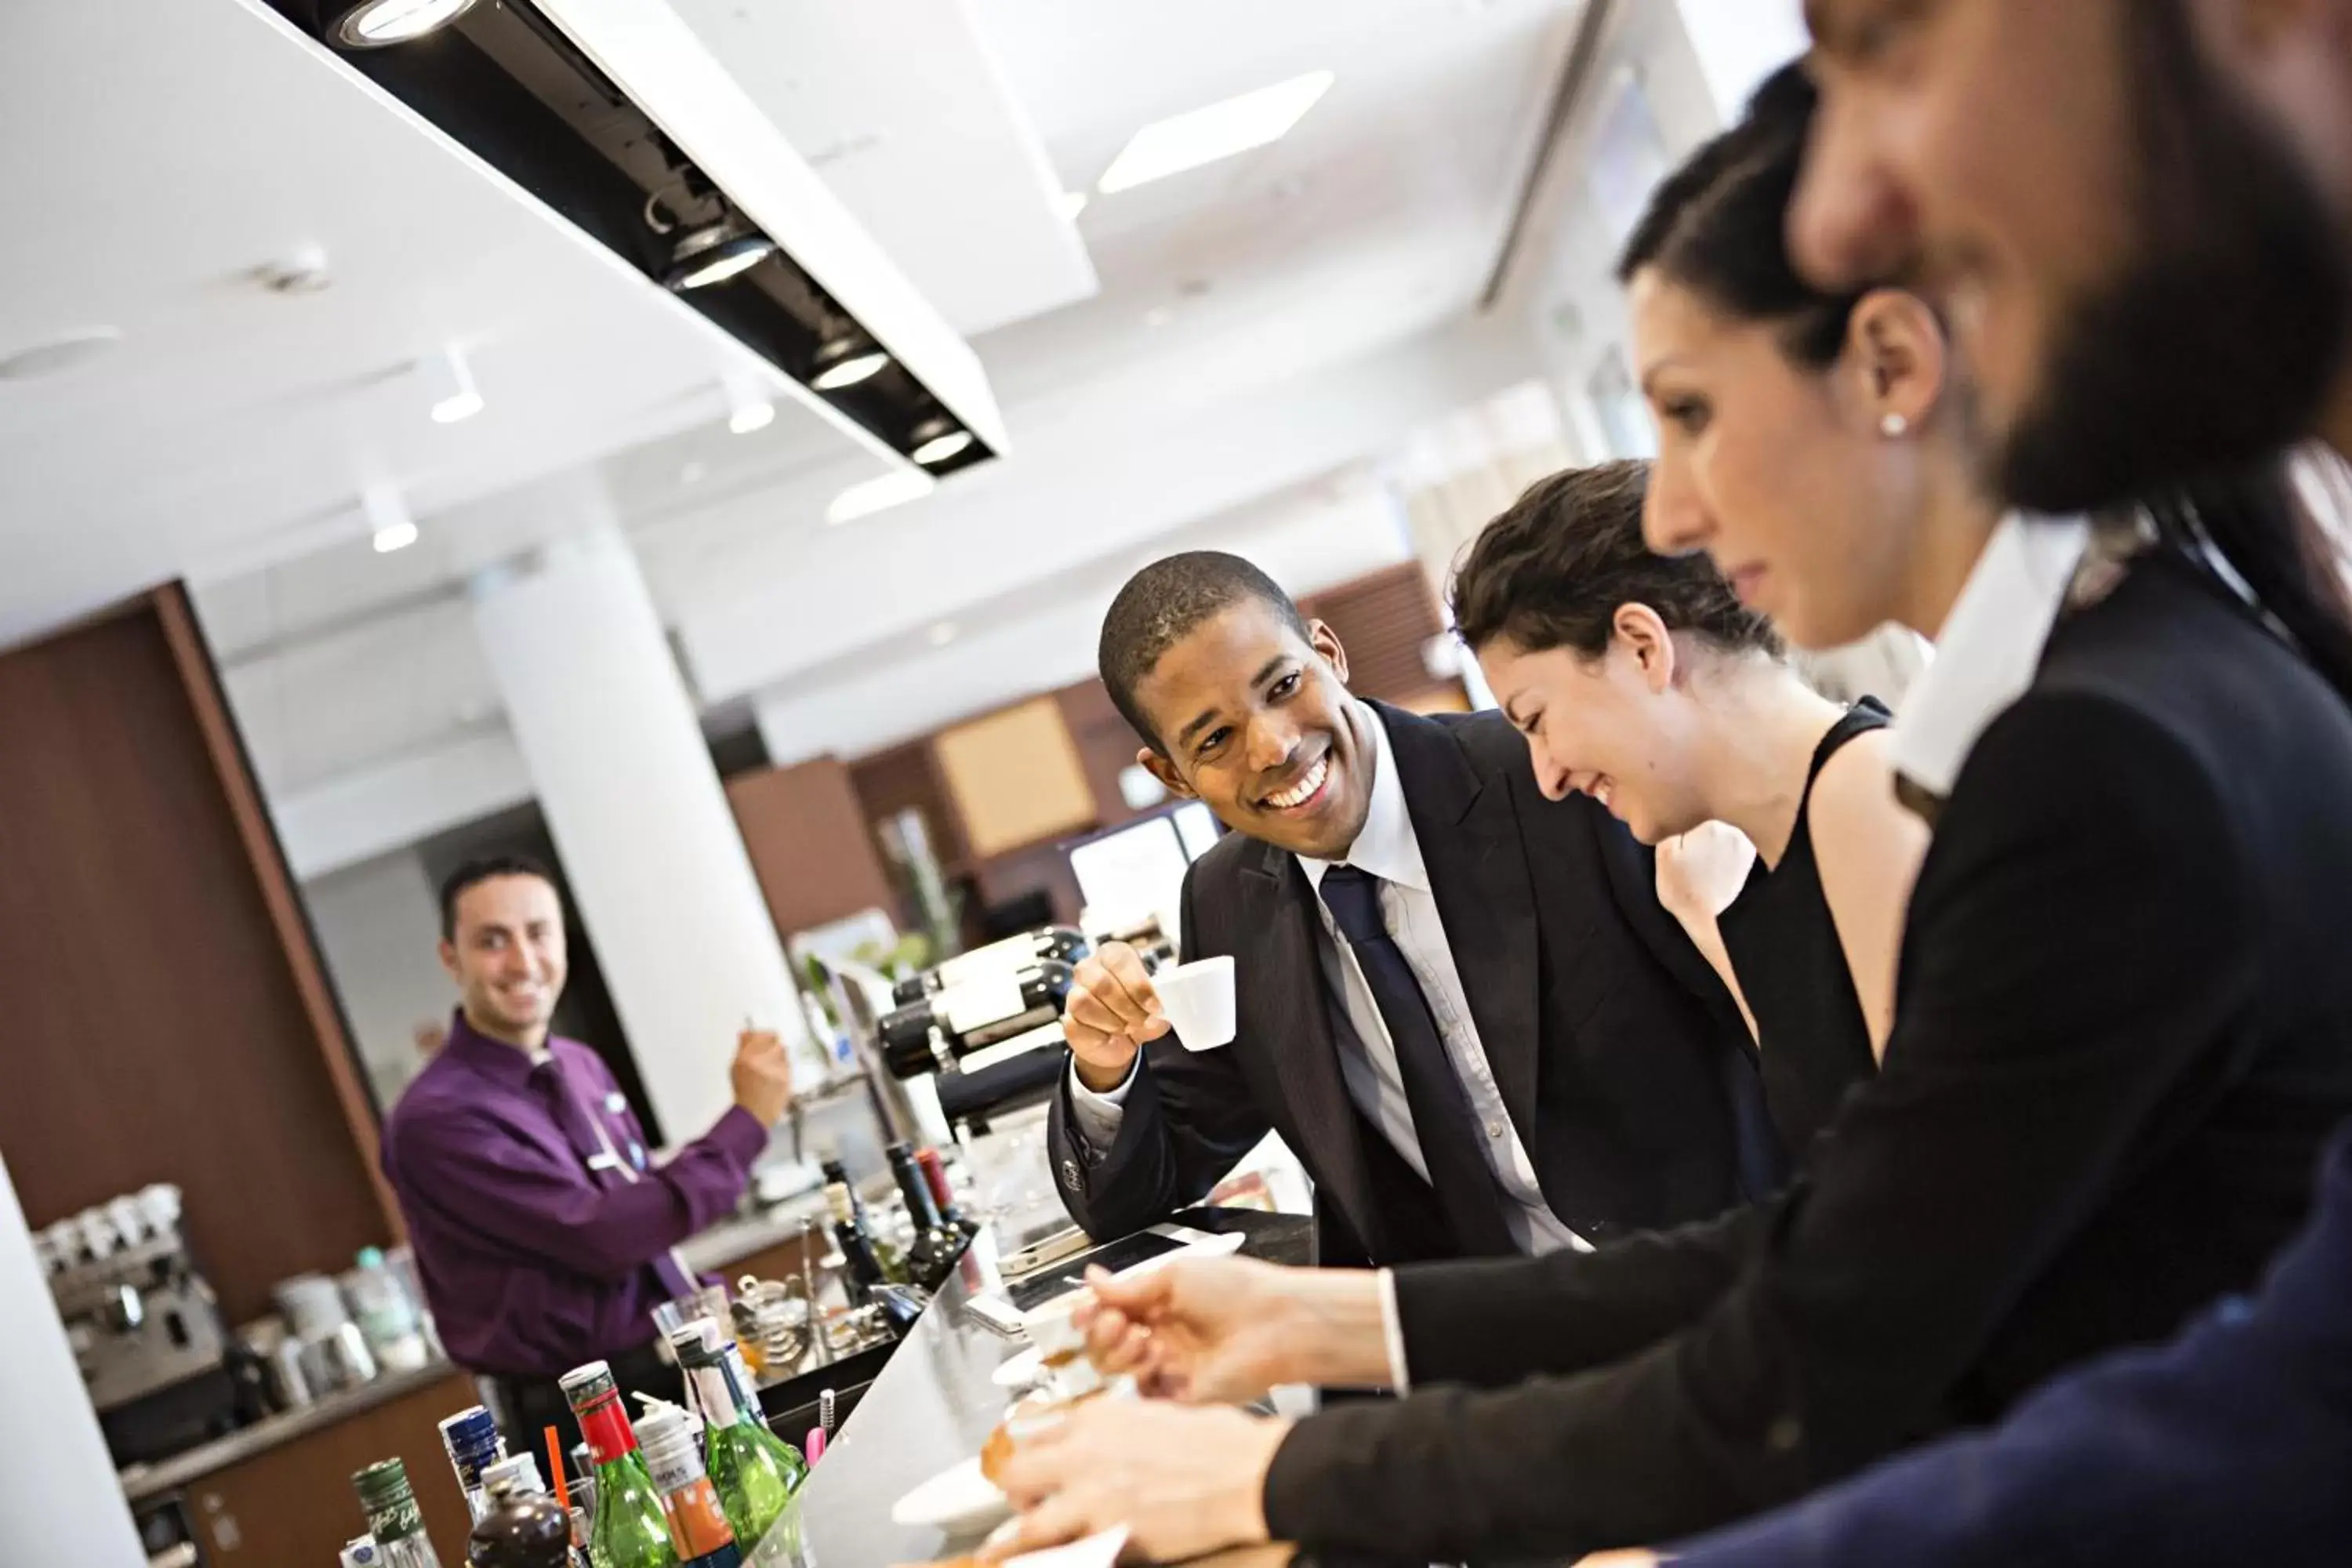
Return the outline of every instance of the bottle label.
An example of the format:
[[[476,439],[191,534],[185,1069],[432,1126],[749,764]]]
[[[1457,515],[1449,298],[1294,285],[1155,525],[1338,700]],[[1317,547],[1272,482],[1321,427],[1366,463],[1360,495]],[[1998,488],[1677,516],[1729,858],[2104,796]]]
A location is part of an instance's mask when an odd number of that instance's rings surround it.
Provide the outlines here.
[[[365,1516],[369,1532],[380,1545],[404,1539],[420,1531],[423,1528],[420,1508],[412,1494],[381,1507],[369,1510]]]
[[[692,1373],[697,1397],[705,1424],[711,1428],[724,1429],[733,1426],[739,1417],[730,1377],[724,1364],[697,1366]]]
[[[664,1493],[663,1505],[668,1520],[673,1544],[681,1559],[691,1562],[736,1545],[717,1493],[706,1477],[688,1465],[689,1479],[673,1489],[672,1479],[657,1469],[654,1483]]]
[[[595,1464],[600,1467],[635,1450],[639,1445],[615,1390],[601,1393],[583,1408],[575,1409],[576,1418]]]

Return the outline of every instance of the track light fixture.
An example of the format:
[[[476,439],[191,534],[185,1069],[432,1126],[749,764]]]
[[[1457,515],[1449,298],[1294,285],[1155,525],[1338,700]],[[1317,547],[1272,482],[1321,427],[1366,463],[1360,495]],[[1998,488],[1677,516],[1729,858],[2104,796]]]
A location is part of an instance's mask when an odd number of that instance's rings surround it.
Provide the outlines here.
[[[432,388],[431,417],[436,424],[452,424],[469,418],[482,410],[486,404],[475,383],[467,356],[460,348],[452,345],[421,366]]]
[[[887,353],[856,333],[843,332],[827,340],[816,350],[809,385],[818,392],[830,392],[841,390],[866,381],[882,370],[890,361]]]
[[[745,228],[730,217],[688,232],[674,247],[671,265],[662,280],[673,291],[686,292],[730,280],[775,253],[777,247],[768,236]]]
[[[373,546],[376,553],[390,553],[415,543],[420,531],[399,491],[388,484],[370,484],[362,490],[362,506],[371,528]]]
[[[473,7],[474,0],[327,0],[321,8],[321,32],[335,46],[350,49],[383,47],[410,41],[443,28]]]
[[[730,404],[729,429],[735,435],[747,435],[766,427],[775,417],[775,408],[762,387],[749,376],[731,373],[723,379]]]
[[[972,444],[972,434],[943,417],[934,416],[922,421],[911,433],[912,449],[909,456],[914,462],[928,467],[942,463],[959,455]]]

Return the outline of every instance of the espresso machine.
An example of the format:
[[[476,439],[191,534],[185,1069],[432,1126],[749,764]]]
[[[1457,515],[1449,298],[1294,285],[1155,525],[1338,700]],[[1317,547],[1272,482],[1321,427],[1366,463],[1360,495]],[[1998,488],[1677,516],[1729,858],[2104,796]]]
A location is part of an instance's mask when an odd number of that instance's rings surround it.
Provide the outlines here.
[[[117,1466],[158,1459],[236,1428],[238,1414],[237,1386],[229,1367],[231,1343],[211,1288],[194,1265],[182,1233],[180,1194],[174,1186],[155,1185],[84,1212],[43,1230],[37,1243],[51,1292]]]
[[[1074,929],[1057,926],[1040,929],[972,951],[898,983],[893,997],[900,1005],[879,1020],[877,1029],[881,1055],[891,1075],[903,1080],[935,1075],[940,1104],[949,1120],[983,1131],[986,1116],[1043,1100],[1050,1093],[1064,1059],[1059,1022],[1077,963],[1090,950],[1085,937]]]

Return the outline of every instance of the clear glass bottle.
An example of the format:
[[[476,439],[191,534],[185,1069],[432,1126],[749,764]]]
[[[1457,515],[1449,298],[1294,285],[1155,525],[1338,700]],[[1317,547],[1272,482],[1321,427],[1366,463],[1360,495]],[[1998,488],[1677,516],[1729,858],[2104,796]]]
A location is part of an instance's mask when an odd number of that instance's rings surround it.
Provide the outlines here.
[[[383,1568],[442,1568],[425,1529],[402,1460],[394,1457],[369,1466],[353,1475],[353,1483]]]
[[[439,1422],[442,1441],[467,1504],[470,1519],[478,1522],[490,1508],[483,1482],[487,1469],[506,1458],[505,1443],[488,1410],[477,1405]]]

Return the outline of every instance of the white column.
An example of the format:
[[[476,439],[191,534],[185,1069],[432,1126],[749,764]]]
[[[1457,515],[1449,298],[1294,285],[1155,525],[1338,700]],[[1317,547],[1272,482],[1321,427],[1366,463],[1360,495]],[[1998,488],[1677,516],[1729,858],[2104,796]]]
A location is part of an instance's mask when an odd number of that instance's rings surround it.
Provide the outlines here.
[[[71,1563],[94,1568],[143,1568],[148,1557],[141,1545],[96,1417],[48,1289],[5,1162],[0,1162],[0,1411],[6,1411],[16,1437],[0,1472],[0,1564]]]
[[[536,552],[524,563],[481,574],[472,585],[475,622],[540,802],[654,1108],[673,1143],[697,1137],[730,1101],[727,1067],[746,1018],[783,1035],[804,1083],[823,1070],[795,996],[787,963],[650,594],[599,482],[573,478],[515,497],[520,509],[564,508],[580,531]]]

